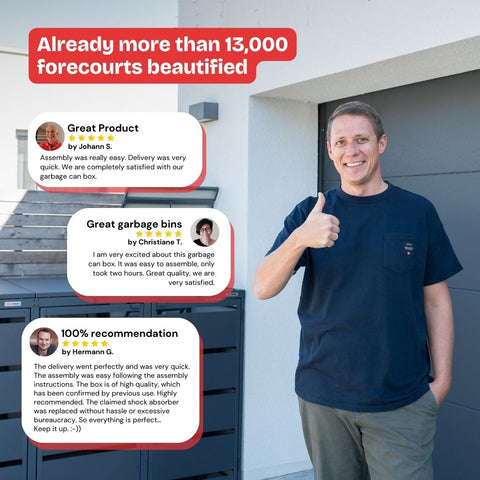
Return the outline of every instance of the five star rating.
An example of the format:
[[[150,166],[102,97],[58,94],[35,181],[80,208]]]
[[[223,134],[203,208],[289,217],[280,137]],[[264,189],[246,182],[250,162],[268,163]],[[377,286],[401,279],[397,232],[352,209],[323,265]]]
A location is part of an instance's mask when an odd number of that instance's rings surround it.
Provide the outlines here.
[[[162,237],[163,233],[165,233],[165,237],[170,237],[174,236],[177,238],[181,237],[182,233],[182,232],[178,230],[174,232],[167,230],[166,232],[163,232],[159,230],[155,232],[153,232],[149,230],[145,232],[140,230],[136,232],[136,236],[139,237],[143,237],[145,234],[145,237],[149,237],[150,238],[154,236],[157,237]]]
[[[107,347],[109,342],[105,341],[99,342],[95,340],[90,342],[85,340],[79,342],[78,340],[70,341],[65,340],[62,344],[63,347],[77,347],[81,346],[83,347],[87,347],[91,344],[92,347]]]
[[[80,133],[80,135],[71,134],[67,137],[69,141],[67,145],[69,150],[98,150],[113,149],[112,145],[115,139],[115,136],[111,134],[105,135],[101,134],[95,135],[93,133],[87,134]]]
[[[111,142],[116,138],[112,135],[105,136],[101,135],[95,136],[92,134],[88,136],[85,136],[82,134],[78,136],[78,137],[74,135],[70,135],[68,138],[71,142],[75,141],[77,139],[81,142],[88,141],[92,142],[96,139],[101,142],[105,141],[105,139],[106,139]]]

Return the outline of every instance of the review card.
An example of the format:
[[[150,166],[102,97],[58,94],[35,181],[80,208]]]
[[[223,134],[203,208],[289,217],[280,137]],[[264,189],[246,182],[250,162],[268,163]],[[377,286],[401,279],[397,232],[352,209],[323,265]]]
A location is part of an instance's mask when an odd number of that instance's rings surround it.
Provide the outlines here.
[[[201,399],[202,385],[201,362],[201,341],[197,331],[191,323],[181,318],[41,318],[31,322],[25,327],[22,337],[22,426],[27,436],[39,447],[49,449],[182,449],[192,447],[200,438],[202,430]]]
[[[77,295],[90,302],[126,302],[130,301],[153,302],[214,302],[226,297],[231,291],[233,283],[233,233],[229,221],[220,211],[209,208],[166,209],[162,208],[101,208],[80,210],[72,216],[67,229],[67,274],[70,285]]]
[[[75,113],[56,112],[41,114],[30,123],[28,138],[28,165],[30,174],[34,181],[44,189],[51,191],[109,191],[114,192],[135,191],[185,191],[199,187],[205,176],[205,135],[200,123],[189,114],[176,112],[163,113],[113,112],[79,112]]]

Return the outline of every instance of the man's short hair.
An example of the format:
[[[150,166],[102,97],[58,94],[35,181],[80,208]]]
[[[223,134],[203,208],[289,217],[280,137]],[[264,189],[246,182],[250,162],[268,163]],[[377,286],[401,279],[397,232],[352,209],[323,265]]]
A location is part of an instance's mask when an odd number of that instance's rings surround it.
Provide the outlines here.
[[[338,106],[334,111],[329,118],[327,126],[327,142],[330,142],[331,127],[334,120],[341,115],[360,115],[368,118],[376,135],[378,140],[385,134],[381,118],[374,108],[367,104],[359,101],[351,101]]]
[[[40,333],[45,332],[43,333],[48,333],[52,339],[53,334],[52,336],[52,331],[47,328],[42,328],[37,331],[37,340],[38,338]]]

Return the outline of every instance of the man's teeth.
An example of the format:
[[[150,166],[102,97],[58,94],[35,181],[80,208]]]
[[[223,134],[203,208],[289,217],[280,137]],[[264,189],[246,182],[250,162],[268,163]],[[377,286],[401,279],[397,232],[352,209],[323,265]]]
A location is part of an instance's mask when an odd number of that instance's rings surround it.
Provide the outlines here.
[[[347,163],[346,165],[349,167],[355,167],[360,165],[364,162],[359,161],[361,162]]]

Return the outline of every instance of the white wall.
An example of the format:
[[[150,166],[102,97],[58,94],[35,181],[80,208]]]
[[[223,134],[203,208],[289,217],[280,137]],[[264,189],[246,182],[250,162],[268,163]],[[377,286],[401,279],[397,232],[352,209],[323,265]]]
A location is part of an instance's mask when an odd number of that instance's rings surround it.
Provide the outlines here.
[[[27,129],[30,122],[38,114],[51,111],[177,111],[177,85],[35,85],[28,80],[28,59],[27,54],[28,34],[31,29],[37,27],[175,27],[178,22],[178,5],[176,0],[143,0],[135,5],[109,0],[103,0],[100,8],[98,0],[84,0],[79,8],[78,3],[61,0],[50,0],[46,3],[35,0],[26,0],[19,2],[3,2],[0,18],[0,104],[1,108],[0,123],[0,164],[2,168],[0,179],[0,189],[15,189],[17,185],[17,146],[15,129]]]
[[[248,144],[247,140],[248,130],[248,124],[245,120],[248,115],[248,103],[244,101],[245,96],[231,97],[229,90],[218,86],[213,90],[208,86],[200,86],[192,91],[186,89],[177,109],[182,112],[189,112],[189,105],[205,101],[220,103],[219,120],[203,124],[206,133],[207,145],[207,173],[203,185],[220,187],[216,205],[229,219],[234,229],[236,249],[236,284],[245,274],[245,251],[247,239],[246,234],[246,229],[237,227],[246,216],[246,189],[237,187],[247,185],[247,172]],[[224,109],[223,106],[228,104],[228,108]]]
[[[0,46],[27,49],[28,45],[28,32],[35,27],[48,28],[58,27],[69,28],[82,28],[97,27],[102,28],[117,27],[136,27],[140,28],[175,27],[178,22],[178,0],[143,0],[135,2],[120,2],[116,0],[82,0],[82,3],[62,0],[49,0],[45,2],[37,0],[22,0],[22,2],[11,2],[3,1],[0,19]]]
[[[296,59],[291,62],[267,62],[261,65],[252,92],[256,93],[274,90],[272,94],[301,100],[324,101],[380,88],[414,82],[449,74],[479,68],[478,49],[478,37],[480,33],[480,11],[477,0],[464,0],[456,3],[449,0],[407,0],[400,2],[393,0],[247,0],[240,2],[229,0],[179,0],[179,21],[181,26],[206,27],[289,27],[297,31],[298,51]],[[309,81],[322,81],[321,86],[312,90]],[[359,70],[366,70],[366,77],[358,81]],[[285,92],[275,90],[283,86],[288,86]],[[338,88],[339,80],[344,92]]]
[[[293,62],[267,62],[259,66],[257,80],[251,85],[184,85],[179,88],[179,110],[188,111],[188,105],[202,101],[219,101],[220,119],[207,127],[208,165],[207,184],[217,184],[222,188],[218,206],[230,218],[236,233],[236,287],[247,290],[244,402],[243,477],[248,480],[260,479],[310,468],[302,437],[293,387],[293,375],[297,360],[298,332],[296,313],[301,278],[294,278],[278,297],[262,303],[254,299],[251,288],[255,267],[281,227],[284,216],[304,197],[316,194],[317,134],[316,103],[332,100],[480,68],[480,10],[476,1],[466,0],[456,4],[446,0],[403,1],[385,0],[261,0],[201,0],[179,0],[179,26],[184,27],[290,27],[296,30],[298,38],[298,54]]]
[[[0,105],[2,105],[2,114],[0,118],[0,145],[2,145],[0,156],[2,171],[0,178],[0,189],[15,189],[17,185],[17,152],[16,129],[28,129],[29,123],[39,114],[51,111],[90,111],[94,112],[109,111],[177,111],[177,85],[41,85],[31,83],[28,78],[28,57],[24,51],[0,48]]]
[[[281,229],[284,215],[299,199],[316,192],[317,106],[303,102],[281,101],[231,94],[231,87],[216,85],[213,93],[208,86],[186,89],[179,105],[179,111],[188,111],[188,105],[204,101],[219,101],[219,121],[204,124],[207,136],[207,175],[204,185],[221,186],[216,207],[228,216],[235,230],[235,287],[247,289],[247,311],[245,336],[243,466],[245,478],[259,479],[310,468],[299,426],[297,401],[293,389],[293,378],[298,348],[299,329],[296,314],[296,296],[302,276],[295,278],[284,294],[269,302],[258,302],[249,291],[255,266],[272,244],[274,234]],[[237,94],[246,88],[236,87]]]
[[[275,234],[282,228],[284,217],[299,200],[315,193],[317,181],[316,164],[317,106],[299,102],[252,98],[250,102],[249,129],[248,188],[246,230],[248,235],[246,288],[247,296],[245,348],[244,443],[244,459],[243,466],[245,478],[268,478],[288,472],[304,470],[310,468],[299,423],[297,399],[294,393],[294,374],[298,352],[299,326],[296,312],[298,294],[302,278],[301,274],[295,276],[282,294],[268,301],[259,302],[252,294],[250,288],[256,266],[273,242]]]

